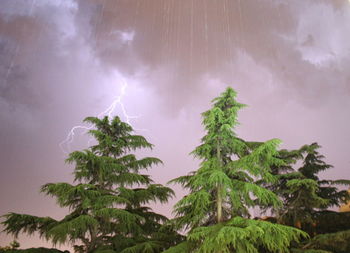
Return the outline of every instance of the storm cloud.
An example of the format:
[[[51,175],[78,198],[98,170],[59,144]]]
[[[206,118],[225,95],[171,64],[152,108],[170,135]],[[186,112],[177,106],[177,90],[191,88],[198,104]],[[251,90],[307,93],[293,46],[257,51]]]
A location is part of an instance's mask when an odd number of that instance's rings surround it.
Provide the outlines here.
[[[152,155],[161,158],[166,164],[149,171],[157,182],[164,183],[175,177],[196,169],[197,162],[187,154],[198,144],[202,133],[200,113],[209,108],[211,99],[218,95],[226,86],[231,86],[238,91],[238,100],[249,105],[240,115],[239,135],[250,140],[282,139],[284,148],[294,148],[316,141],[320,143],[329,163],[335,166],[333,173],[323,176],[349,178],[348,167],[350,163],[347,147],[350,140],[349,130],[350,89],[350,2],[346,0],[305,0],[301,1],[283,0],[134,0],[1,0],[0,16],[0,153],[1,167],[0,190],[0,215],[11,211],[62,217],[65,212],[55,207],[54,201],[38,193],[39,186],[48,182],[71,181],[72,168],[64,164],[66,154],[58,147],[73,126],[79,124],[85,116],[99,115],[120,95],[123,85],[127,85],[122,101],[128,114],[140,117],[131,120],[132,125],[155,145]],[[87,141],[80,130],[76,135],[70,150],[87,147]],[[36,238],[20,237],[22,246],[41,245]],[[161,211],[170,216],[173,201],[167,206],[160,207]],[[1,234],[0,244],[6,244],[11,238]],[[121,107],[117,106],[115,113],[126,119]]]

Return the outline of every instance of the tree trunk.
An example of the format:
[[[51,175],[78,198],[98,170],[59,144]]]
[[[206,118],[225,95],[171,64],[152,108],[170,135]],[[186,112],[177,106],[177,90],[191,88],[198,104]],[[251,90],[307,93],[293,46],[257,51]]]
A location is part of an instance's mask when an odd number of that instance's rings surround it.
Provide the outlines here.
[[[221,223],[222,221],[222,206],[223,202],[222,195],[222,187],[224,187],[220,184],[218,184],[217,189],[217,223]],[[217,168],[221,170],[221,154],[220,145],[220,141],[218,138],[217,143],[217,157],[219,168]]]
[[[217,190],[217,199],[216,204],[217,202],[217,223],[221,223],[223,221],[222,212],[223,199],[222,192],[223,185],[219,184],[218,183]],[[220,170],[222,169],[221,158],[220,139],[221,138],[218,138],[217,143],[217,157],[219,169]],[[216,250],[216,253],[222,253],[221,249],[217,249],[219,250]]]
[[[217,190],[217,223],[223,222],[222,221],[222,199],[221,192],[222,186],[220,185],[218,185]]]

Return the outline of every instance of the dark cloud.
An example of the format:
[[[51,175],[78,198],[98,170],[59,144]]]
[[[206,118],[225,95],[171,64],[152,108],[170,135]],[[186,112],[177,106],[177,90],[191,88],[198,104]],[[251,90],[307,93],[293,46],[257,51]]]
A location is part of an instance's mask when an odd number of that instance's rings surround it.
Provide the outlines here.
[[[146,2],[138,1],[79,1],[80,15],[86,17],[84,10],[89,9],[92,38],[97,55],[103,63],[119,69],[124,73],[134,74],[141,69],[147,70],[158,79],[157,72],[161,75],[165,72],[170,77],[166,81],[147,83],[151,88],[158,90],[168,103],[169,112],[175,112],[193,99],[190,94],[199,92],[206,85],[203,76],[220,77],[226,75],[225,82],[231,84],[238,74],[234,67],[236,60],[242,52],[253,59],[257,65],[267,69],[273,76],[273,81],[278,89],[290,91],[290,99],[296,99],[308,105],[317,106],[330,96],[336,82],[338,88],[348,91],[349,70],[337,75],[345,69],[349,60],[348,54],[349,48],[346,43],[348,31],[349,8],[346,1],[304,1],[300,2],[284,1],[229,1],[225,0],[215,1],[167,1],[154,0]],[[122,38],[122,34],[133,34],[133,40],[125,42]],[[251,68],[252,73],[256,70]]]
[[[48,215],[47,210],[53,215],[62,216],[63,212],[55,209],[52,201],[38,195],[37,190],[41,184],[51,181],[70,181],[71,169],[63,163],[64,157],[58,146],[71,127],[89,115],[96,115],[105,110],[118,95],[125,80],[129,84],[123,101],[129,114],[142,116],[132,122],[135,127],[148,129],[140,132],[157,145],[152,155],[159,156],[167,166],[154,168],[152,174],[160,183],[195,169],[196,163],[188,154],[198,143],[201,136],[200,113],[208,108],[211,100],[229,84],[238,91],[239,100],[249,105],[241,114],[241,126],[238,131],[245,138],[263,140],[275,137],[281,138],[287,147],[296,147],[318,140],[329,160],[336,168],[333,176],[348,177],[346,170],[349,162],[345,153],[349,140],[347,130],[350,125],[346,112],[349,108],[350,76],[350,2],[345,0],[308,0],[302,1],[262,0],[190,0],[134,0],[1,0],[0,16],[0,154],[2,176],[0,180],[1,203],[0,214],[11,211]],[[85,139],[78,133],[71,149],[86,147]],[[170,207],[163,207],[164,213],[170,214]],[[10,238],[1,236],[0,245]],[[119,106],[115,113],[123,115]],[[23,239],[26,247],[30,242]]]

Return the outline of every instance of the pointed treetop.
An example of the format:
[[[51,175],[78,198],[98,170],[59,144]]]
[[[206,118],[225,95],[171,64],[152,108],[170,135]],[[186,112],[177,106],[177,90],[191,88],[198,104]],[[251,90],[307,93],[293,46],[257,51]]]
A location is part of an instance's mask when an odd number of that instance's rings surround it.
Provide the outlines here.
[[[237,102],[236,97],[237,93],[233,88],[229,87],[219,96],[212,100],[213,106],[211,109],[202,113],[203,119],[203,124],[207,131],[221,130],[217,127],[229,130],[237,125],[238,125],[237,116],[238,111],[247,105]]]

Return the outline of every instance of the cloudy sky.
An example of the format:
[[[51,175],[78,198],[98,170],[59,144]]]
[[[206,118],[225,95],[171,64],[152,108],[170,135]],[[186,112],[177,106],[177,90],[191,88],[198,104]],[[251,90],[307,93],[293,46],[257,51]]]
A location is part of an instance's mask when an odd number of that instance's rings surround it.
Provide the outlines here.
[[[349,178],[350,108],[350,2],[345,0],[75,0],[1,0],[0,17],[0,204],[0,214],[15,212],[62,218],[66,211],[56,207],[54,200],[39,194],[39,187],[46,182],[72,181],[72,168],[64,163],[66,152],[87,147],[88,140],[79,128],[71,145],[63,143],[72,127],[79,124],[87,116],[97,116],[119,98],[124,106],[125,112],[118,103],[113,113],[127,120],[126,115],[138,117],[129,119],[138,133],[146,136],[156,147],[146,155],[156,156],[164,160],[164,166],[154,168],[150,171],[155,181],[162,183],[196,169],[198,162],[188,155],[199,142],[202,132],[200,113],[209,108],[211,100],[230,85],[238,92],[238,101],[250,105],[240,112],[239,135],[244,139],[261,141],[280,137],[283,148],[296,148],[316,141],[323,147],[321,151],[335,168],[323,176],[330,178]],[[19,237],[23,247],[47,245],[35,238]],[[163,214],[170,215],[173,201],[167,206],[158,207]],[[0,245],[6,245],[12,238],[0,233]],[[181,197],[180,187],[173,187],[178,192]]]

